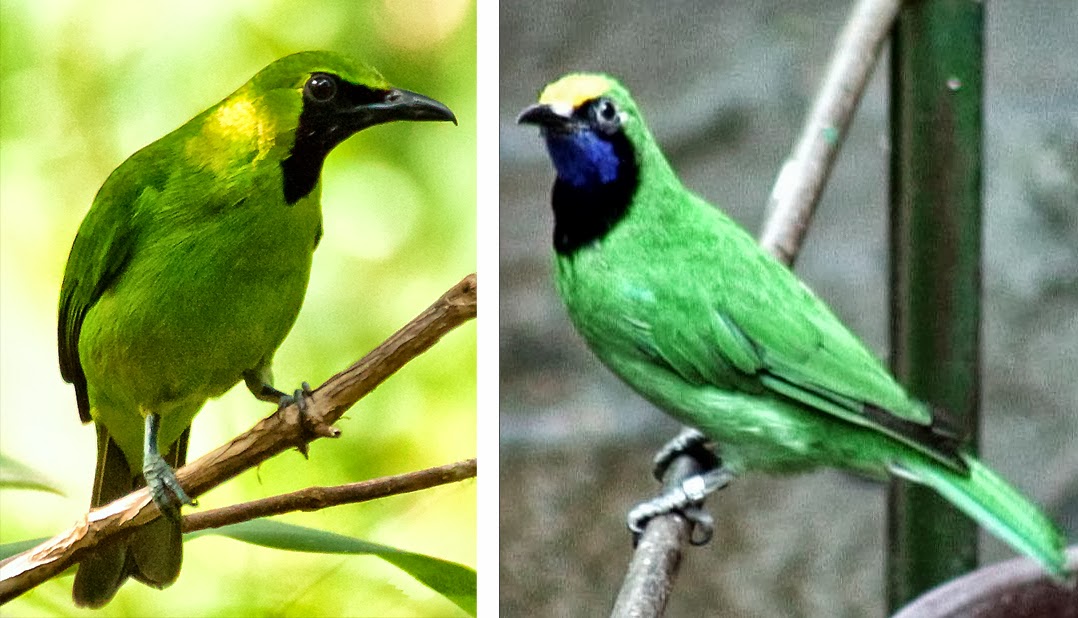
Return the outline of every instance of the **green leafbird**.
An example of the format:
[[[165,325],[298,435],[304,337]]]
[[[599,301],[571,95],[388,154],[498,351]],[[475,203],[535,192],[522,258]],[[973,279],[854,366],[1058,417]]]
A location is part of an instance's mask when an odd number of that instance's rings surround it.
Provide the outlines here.
[[[99,446],[91,505],[107,504],[146,483],[165,516],[144,527],[126,541],[98,551],[81,561],[72,592],[76,604],[98,607],[108,602],[128,576],[155,587],[169,586],[178,576],[181,560],[179,504],[191,502],[176,480],[174,469],[184,463],[191,420],[208,399],[220,396],[242,379],[257,398],[283,404],[305,397],[303,390],[290,397],[272,386],[271,361],[299,313],[322,228],[320,172],[326,155],[349,136],[372,125],[401,120],[457,121],[447,106],[421,95],[392,87],[375,69],[329,51],[290,54],[266,67],[233,94],[127,159],[105,181],[80,227],[68,259],[60,297],[58,326],[59,360],[63,378],[74,385],[81,421],[95,421]]]
[[[607,75],[571,74],[547,86],[538,103],[523,110],[518,122],[538,125],[557,173],[553,194],[556,284],[573,324],[602,362],[644,397],[718,444],[725,472],[735,475],[750,471],[793,472],[825,465],[880,477],[892,473],[930,486],[1001,539],[1040,562],[1053,576],[1064,577],[1063,534],[1039,509],[965,450],[923,403],[911,398],[882,365],[815,295],[730,218],[683,187],[659,148],[627,90]]]

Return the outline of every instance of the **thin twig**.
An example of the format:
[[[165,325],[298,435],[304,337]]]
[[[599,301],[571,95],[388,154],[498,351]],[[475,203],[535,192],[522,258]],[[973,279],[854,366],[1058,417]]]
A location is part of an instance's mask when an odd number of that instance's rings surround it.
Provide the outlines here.
[[[649,521],[637,544],[627,573],[611,614],[616,617],[628,616],[637,617],[663,615],[681,561],[683,544],[689,540],[692,530],[691,524],[679,514],[673,513]],[[663,476],[663,491],[673,491],[687,478],[705,471],[701,463],[689,455],[681,455],[673,460]]]
[[[772,190],[768,205],[769,214],[761,236],[761,244],[789,266],[794,262],[849,126],[881,50],[888,38],[902,0],[861,0],[855,6],[838,40],[823,83],[818,92],[797,144],[782,168]]]
[[[297,491],[188,515],[183,518],[183,532],[190,532],[210,528],[215,528],[245,521],[297,511],[313,511],[335,506],[372,500],[388,496],[413,492],[474,477],[477,471],[477,461],[473,458],[454,463],[412,472],[331,487],[310,487]]]
[[[177,471],[177,478],[190,496],[197,496],[276,454],[293,447],[304,448],[312,439],[336,434],[330,427],[351,406],[411,360],[438,342],[445,334],[476,316],[476,279],[473,273],[451,288],[431,306],[354,365],[334,376],[313,392],[307,412],[311,423],[301,423],[295,404],[276,412],[236,438]],[[148,491],[144,488],[109,504],[92,510],[72,527],[40,545],[14,557],[0,567],[0,604],[5,603],[62,571],[79,560],[84,553],[114,535],[129,534],[136,528],[158,517],[160,512],[151,502]]]
[[[887,39],[901,4],[901,0],[860,0],[854,8],[836,45],[826,76],[803,128],[801,136],[776,181],[769,199],[767,216],[760,241],[762,247],[789,267],[795,261],[851,119],[884,43]],[[662,615],[680,563],[681,549],[691,532],[689,521],[677,514],[669,514],[649,521],[640,537],[611,616],[653,617]],[[670,464],[677,472],[664,477],[664,486],[677,485],[702,470],[690,456],[682,455]]]

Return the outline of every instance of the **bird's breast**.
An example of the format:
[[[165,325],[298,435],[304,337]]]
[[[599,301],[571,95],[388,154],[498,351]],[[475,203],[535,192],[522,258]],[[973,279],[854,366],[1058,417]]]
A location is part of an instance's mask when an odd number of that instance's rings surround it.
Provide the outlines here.
[[[215,216],[189,219],[178,225],[176,220],[161,216],[141,230],[124,273],[87,313],[78,349],[91,391],[110,390],[122,398],[139,392],[140,405],[152,406],[156,402],[186,399],[202,400],[220,395],[279,346],[296,319],[305,295],[320,218],[316,204],[278,205],[253,203],[251,197]]]

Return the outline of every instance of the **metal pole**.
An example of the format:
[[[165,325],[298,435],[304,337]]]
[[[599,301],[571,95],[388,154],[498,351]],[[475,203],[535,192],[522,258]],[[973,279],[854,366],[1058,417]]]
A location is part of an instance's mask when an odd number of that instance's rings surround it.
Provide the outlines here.
[[[895,373],[914,395],[944,411],[953,423],[967,432],[975,449],[978,426],[980,373],[979,339],[981,276],[982,92],[982,2],[972,0],[910,0],[903,5],[892,39],[891,120],[891,209],[892,365]],[[927,589],[977,566],[977,526],[927,488],[895,480],[889,495],[888,601],[892,612]]]

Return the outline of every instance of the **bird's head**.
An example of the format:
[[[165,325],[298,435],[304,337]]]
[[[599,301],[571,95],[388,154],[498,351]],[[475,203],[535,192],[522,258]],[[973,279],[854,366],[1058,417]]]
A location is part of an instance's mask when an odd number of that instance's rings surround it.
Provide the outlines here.
[[[242,87],[208,112],[201,125],[202,147],[220,153],[223,146],[241,144],[244,151],[254,150],[256,160],[267,157],[272,150],[280,154],[269,160],[280,159],[285,178],[285,197],[290,204],[309,194],[316,184],[325,158],[333,148],[355,133],[372,126],[395,121],[450,121],[456,124],[456,118],[447,106],[426,96],[391,86],[376,70],[365,64],[332,52],[317,51],[296,53],[277,60],[260,71]],[[206,152],[203,160],[211,160],[214,152]]]
[[[539,102],[524,109],[518,118],[518,123],[538,125],[546,142],[549,154],[561,180],[577,188],[598,188],[636,175],[638,145],[647,143],[650,139],[639,112],[627,90],[611,77],[600,74],[577,73],[568,75],[548,85],[540,95]]]
[[[456,118],[450,109],[438,101],[410,91],[393,87],[373,68],[340,54],[319,51],[297,53],[280,59],[267,66],[252,78],[247,86],[249,92],[265,99],[274,113],[296,117],[296,142],[309,141],[326,152],[354,133],[372,126],[394,121],[450,121],[456,123]]]

